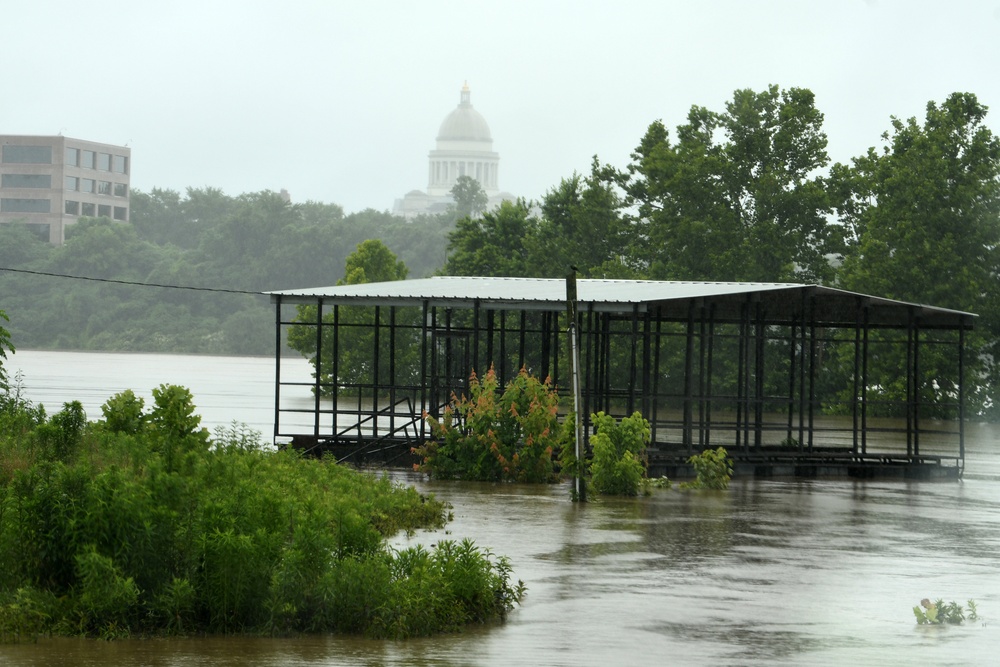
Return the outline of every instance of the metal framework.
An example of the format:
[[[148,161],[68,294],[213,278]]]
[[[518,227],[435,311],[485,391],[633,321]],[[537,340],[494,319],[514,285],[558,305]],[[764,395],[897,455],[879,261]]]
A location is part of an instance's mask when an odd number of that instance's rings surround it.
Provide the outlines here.
[[[651,422],[650,465],[670,474],[682,474],[685,458],[708,447],[725,446],[740,466],[751,467],[756,474],[820,475],[835,469],[854,474],[881,474],[888,468],[912,471],[927,466],[945,469],[945,476],[960,475],[964,463],[965,335],[973,326],[974,314],[802,284],[578,280],[577,312],[580,347],[583,427],[590,432],[590,414],[600,411],[620,417],[638,411]],[[430,436],[423,413],[438,414],[453,395],[465,392],[470,374],[493,367],[502,386],[522,368],[561,387],[570,381],[566,340],[566,293],[564,280],[442,277],[420,280],[271,292],[276,311],[275,441],[368,453],[422,443]],[[310,383],[283,378],[281,358],[287,327],[314,329],[317,372]]]

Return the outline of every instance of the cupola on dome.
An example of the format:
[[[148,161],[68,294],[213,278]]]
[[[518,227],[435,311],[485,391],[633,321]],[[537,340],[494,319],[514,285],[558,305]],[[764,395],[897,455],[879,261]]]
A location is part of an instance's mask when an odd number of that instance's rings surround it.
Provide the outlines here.
[[[485,118],[472,107],[470,90],[467,84],[462,87],[459,106],[448,115],[441,124],[437,137],[437,141],[471,141],[492,142],[491,132]]]

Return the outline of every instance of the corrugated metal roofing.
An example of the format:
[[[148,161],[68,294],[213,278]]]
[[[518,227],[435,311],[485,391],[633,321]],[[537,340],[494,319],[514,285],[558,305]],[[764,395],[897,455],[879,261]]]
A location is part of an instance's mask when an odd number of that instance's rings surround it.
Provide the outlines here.
[[[487,305],[531,308],[532,304],[546,308],[566,301],[566,281],[562,279],[471,277],[435,277],[424,279],[323,287],[269,292],[274,302],[279,294],[284,302],[314,302],[318,297],[329,303],[417,305],[428,300],[432,305],[481,303]],[[804,285],[775,283],[726,283],[579,279],[577,283],[579,301],[584,303],[630,305],[661,301],[799,288]]]
[[[383,305],[388,302],[418,305],[426,301],[436,304],[476,302],[513,305],[566,303],[566,281],[562,279],[503,277],[449,277],[421,279],[274,291],[268,292],[276,302],[279,295],[284,303],[311,303],[321,298],[327,303]],[[913,306],[949,313],[971,315],[959,311],[859,294],[833,288],[795,283],[714,282],[578,279],[578,301],[597,304],[646,304],[666,301],[743,295],[765,292],[789,292],[807,289],[817,294],[832,296],[860,296],[885,305]]]

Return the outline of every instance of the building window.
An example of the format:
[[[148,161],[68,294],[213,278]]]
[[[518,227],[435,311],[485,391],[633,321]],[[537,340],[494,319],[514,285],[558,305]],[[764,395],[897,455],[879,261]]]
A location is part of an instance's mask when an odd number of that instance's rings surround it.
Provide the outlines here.
[[[114,219],[120,221],[127,221],[127,208],[123,207],[115,206],[113,210],[114,210]]]
[[[34,146],[12,145],[4,145],[2,148],[2,162],[7,163],[30,164],[51,164],[52,160],[52,150],[51,146]]]
[[[80,166],[86,168],[94,169],[96,164],[96,154],[94,151],[86,150],[81,150],[81,161]]]
[[[79,215],[80,203],[76,201],[66,200],[65,203],[65,213],[72,215]]]
[[[80,191],[89,193],[93,193],[95,190],[95,180],[93,179],[82,178],[80,181]]]
[[[128,173],[128,157],[119,155],[113,155],[113,165],[112,169],[115,173],[126,174]]]
[[[111,217],[111,205],[98,205],[97,209],[99,217]]]
[[[128,185],[121,183],[114,183],[114,196],[121,197],[128,197]]]
[[[79,184],[80,178],[71,176],[66,176],[64,180],[64,189],[68,191],[77,191],[79,188]]]
[[[104,171],[111,171],[111,158],[110,154],[104,153],[99,153],[97,157],[97,169]]]
[[[95,217],[95,204],[91,203],[83,202],[81,206],[82,215],[84,216]]]
[[[65,156],[64,161],[65,165],[70,166],[78,166],[79,164],[80,150],[76,148],[71,148],[67,147],[65,150]]]
[[[111,195],[112,190],[112,186],[111,182],[103,181],[98,181],[98,188],[97,193],[103,195]]]
[[[51,175],[27,174],[3,174],[0,178],[0,187],[9,188],[51,188]]]
[[[49,213],[51,203],[49,199],[3,198],[0,201],[0,212],[35,213]]]

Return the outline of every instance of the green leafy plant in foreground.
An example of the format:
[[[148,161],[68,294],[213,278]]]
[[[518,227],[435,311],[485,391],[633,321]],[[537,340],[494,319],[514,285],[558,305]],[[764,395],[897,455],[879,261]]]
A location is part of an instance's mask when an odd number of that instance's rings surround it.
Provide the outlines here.
[[[593,455],[590,465],[591,483],[595,491],[601,494],[635,496],[642,490],[645,477],[645,450],[650,438],[650,426],[648,421],[638,412],[617,422],[613,416],[599,412],[591,415],[591,419],[597,430],[590,438]]]
[[[537,483],[556,481],[556,454],[561,451],[565,432],[557,417],[559,398],[549,379],[541,381],[522,369],[500,394],[495,370],[491,367],[481,380],[472,372],[469,385],[470,396],[454,396],[440,419],[425,414],[433,439],[412,451],[423,458],[417,469],[439,479],[456,479]]]
[[[189,391],[164,384],[153,392],[154,404],[149,413],[131,392],[112,397],[102,408],[104,421],[88,422],[74,403],[48,421],[36,419],[32,407],[9,400],[0,412],[0,564],[0,641],[25,641],[47,634],[105,638],[186,633],[284,634],[305,632],[356,633],[374,637],[404,637],[459,630],[466,624],[503,620],[524,594],[524,585],[512,583],[510,562],[469,541],[396,551],[385,540],[400,531],[444,526],[445,505],[389,478],[363,474],[327,460],[306,459],[294,451],[261,447],[260,434],[238,424],[217,430],[214,440],[201,426]],[[32,411],[26,420],[17,413]]]
[[[940,598],[933,602],[926,598],[918,605],[913,607],[913,612],[919,625],[942,624],[949,624],[956,625],[961,624],[966,620],[974,622],[980,619],[976,604],[973,600],[968,600],[965,608],[953,601],[946,603]]]
[[[680,487],[688,489],[706,489],[723,490],[727,489],[733,473],[733,461],[728,456],[727,449],[720,447],[716,449],[707,449],[700,454],[691,456],[687,461],[693,466],[696,473],[696,480],[684,483]]]

